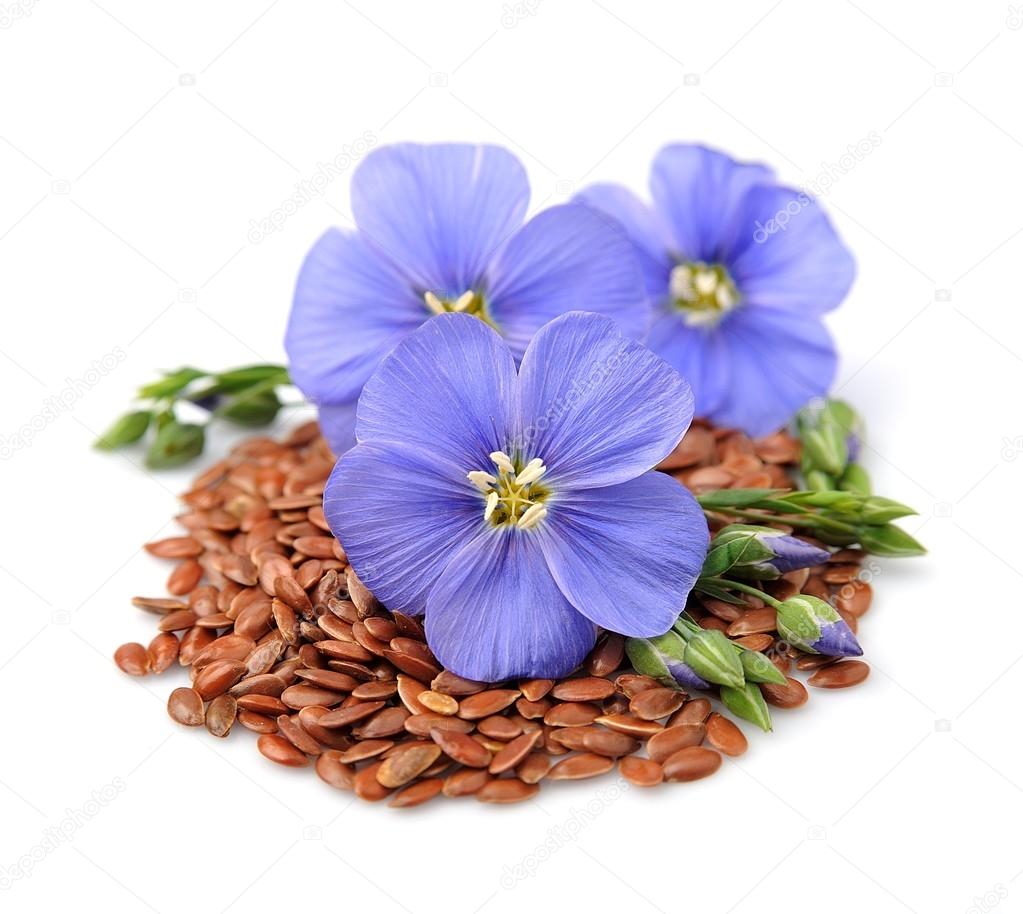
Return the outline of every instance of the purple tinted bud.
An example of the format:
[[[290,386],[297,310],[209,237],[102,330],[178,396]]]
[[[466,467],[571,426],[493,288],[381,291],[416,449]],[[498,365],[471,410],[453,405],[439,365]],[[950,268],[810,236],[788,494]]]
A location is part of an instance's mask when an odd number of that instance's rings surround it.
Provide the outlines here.
[[[821,622],[821,636],[809,645],[813,650],[823,655],[836,657],[861,656],[863,652],[853,632],[842,619],[832,622]]]
[[[684,688],[691,689],[707,689],[710,687],[709,683],[699,676],[684,662],[667,657],[665,657],[665,664],[668,670],[677,683]]]
[[[781,573],[821,564],[827,561],[830,555],[828,551],[820,548],[796,537],[785,535],[762,537],[761,541],[774,552],[774,557],[767,562]]]
[[[849,434],[846,439],[847,457],[848,464],[857,462],[861,449],[861,441],[859,435],[854,432]]]

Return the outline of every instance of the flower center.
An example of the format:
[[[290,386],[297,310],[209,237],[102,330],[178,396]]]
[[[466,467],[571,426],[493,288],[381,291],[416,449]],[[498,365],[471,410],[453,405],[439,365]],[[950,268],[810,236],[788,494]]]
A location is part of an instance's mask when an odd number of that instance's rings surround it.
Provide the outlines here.
[[[670,295],[675,306],[682,312],[684,321],[691,326],[715,326],[725,314],[735,308],[739,301],[739,293],[724,265],[694,261],[679,264],[672,269],[669,282]]]
[[[476,317],[495,329],[497,329],[488,313],[483,295],[479,292],[468,290],[453,299],[440,297],[432,291],[425,291],[423,298],[430,311],[436,314],[442,314],[452,312],[466,313]]]
[[[541,522],[548,513],[548,509],[543,503],[550,493],[540,482],[547,469],[540,458],[534,458],[524,463],[513,461],[509,455],[502,451],[494,451],[490,456],[495,466],[496,472],[477,470],[467,473],[467,477],[480,491],[485,498],[483,518],[495,526],[516,527],[521,530],[531,529]]]

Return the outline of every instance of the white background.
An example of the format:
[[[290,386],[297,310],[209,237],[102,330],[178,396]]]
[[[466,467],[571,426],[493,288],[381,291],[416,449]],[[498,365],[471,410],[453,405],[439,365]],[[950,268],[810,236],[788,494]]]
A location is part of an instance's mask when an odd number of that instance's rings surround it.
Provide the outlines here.
[[[447,3],[179,2],[0,0],[0,416],[3,529],[0,679],[5,723],[0,765],[0,867],[35,865],[0,891],[3,911],[54,911],[83,901],[110,911],[234,911],[330,908],[421,912],[546,910],[567,904],[591,910],[738,912],[780,910],[958,912],[1023,910],[1019,696],[1021,692],[1018,524],[1023,437],[1019,258],[1023,252],[1022,16],[1002,2],[762,2],[643,4],[606,0]],[[752,738],[751,752],[704,783],[620,792],[612,780],[553,785],[521,808],[441,800],[408,814],[352,800],[302,773],[271,766],[240,727],[225,743],[172,724],[163,705],[182,673],[136,682],[117,672],[109,657],[121,641],[150,639],[154,620],[129,606],[132,594],[160,594],[167,567],[139,551],[142,542],[173,531],[168,521],[191,472],[147,474],[137,454],[98,456],[89,442],[157,370],[189,363],[216,368],[283,357],[280,338],[301,256],[328,224],[349,225],[347,173],[262,239],[251,232],[325,164],[368,133],[378,142],[458,139],[508,144],[531,173],[534,209],[559,201],[590,180],[622,180],[642,192],[651,155],[665,141],[698,140],[774,165],[793,184],[840,175],[823,201],[859,262],[859,281],[831,322],[843,355],[838,390],[867,416],[871,435],[866,459],[879,491],[919,507],[907,526],[932,549],[928,559],[880,563],[875,606],[860,626],[873,676],[855,691],[815,694],[804,710],[776,714],[776,733]],[[115,794],[48,853],[38,847],[106,787]],[[874,130],[881,143],[844,175],[832,166]],[[67,407],[49,421],[36,419],[61,395]]]

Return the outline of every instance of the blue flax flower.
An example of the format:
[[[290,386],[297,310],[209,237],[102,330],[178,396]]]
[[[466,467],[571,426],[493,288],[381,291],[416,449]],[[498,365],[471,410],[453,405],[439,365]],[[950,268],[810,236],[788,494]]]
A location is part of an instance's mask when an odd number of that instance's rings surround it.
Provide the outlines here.
[[[293,379],[307,397],[319,404],[321,424],[336,453],[353,446],[357,399],[363,386],[383,357],[402,339],[438,312],[463,311],[483,319],[502,335],[515,358],[520,360],[532,335],[549,320],[571,310],[596,311],[617,319],[626,333],[638,339],[647,330],[650,314],[634,249],[616,223],[580,204],[551,207],[523,224],[530,193],[525,171],[513,154],[495,146],[402,144],[375,149],[355,170],[351,190],[356,231],[328,230],[311,249],[300,272],[285,341]]]
[[[428,643],[441,662],[458,674],[485,682],[518,676],[556,677],[574,670],[594,644],[597,626],[632,636],[656,636],[670,629],[701,569],[709,538],[705,518],[691,494],[670,476],[649,470],[671,451],[691,422],[692,398],[687,382],[647,349],[625,337],[610,318],[575,311],[549,322],[530,342],[517,372],[513,348],[483,321],[458,313],[436,317],[406,338],[384,361],[365,387],[358,405],[357,445],[340,459],[325,489],[324,511],[360,579],[391,609],[424,615]]]
[[[646,345],[691,381],[697,414],[758,436],[780,428],[809,399],[826,394],[835,374],[837,353],[820,317],[840,304],[854,277],[854,261],[818,205],[805,193],[777,184],[771,171],[762,165],[740,163],[719,152],[695,145],[673,145],[663,148],[654,160],[650,182],[652,209],[620,185],[597,185],[583,191],[578,199],[618,219],[636,245],[655,316]]]

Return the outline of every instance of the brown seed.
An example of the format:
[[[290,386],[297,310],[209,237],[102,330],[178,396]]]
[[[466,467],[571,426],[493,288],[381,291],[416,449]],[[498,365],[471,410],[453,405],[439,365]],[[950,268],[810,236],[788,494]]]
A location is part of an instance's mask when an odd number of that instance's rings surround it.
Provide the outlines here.
[[[376,700],[389,698],[396,694],[398,690],[398,683],[395,681],[372,681],[356,685],[351,691],[351,696],[360,700]]]
[[[127,672],[129,676],[144,676],[149,670],[149,657],[144,647],[137,642],[122,645],[114,653],[114,662],[120,666],[122,672]]]
[[[313,606],[307,594],[297,579],[290,575],[279,575],[274,581],[273,587],[275,596],[293,610],[309,620],[313,614]]]
[[[538,701],[530,701],[524,697],[517,700],[515,705],[517,712],[527,719],[541,719],[552,706],[550,700],[543,698]]]
[[[493,715],[511,705],[521,694],[518,689],[492,689],[466,697],[460,702],[458,716],[467,720],[473,720]]]
[[[663,769],[658,762],[633,756],[628,756],[619,760],[619,770],[625,779],[635,786],[644,787],[651,787],[662,783],[664,776]]]
[[[319,721],[320,726],[330,729],[344,727],[368,717],[384,707],[385,701],[371,701],[350,706],[332,711],[322,716]]]
[[[515,771],[518,778],[528,784],[536,783],[546,776],[553,762],[549,755],[541,752],[533,752],[524,759],[518,766]]]
[[[685,723],[669,727],[652,736],[647,743],[646,747],[649,758],[657,762],[663,762],[680,749],[700,745],[706,736],[707,729],[705,723]]]
[[[198,619],[197,615],[190,609],[182,609],[170,612],[163,616],[158,625],[160,631],[167,632],[185,630],[190,628],[195,625]]]
[[[167,578],[166,588],[169,593],[180,596],[189,593],[197,586],[203,575],[203,568],[195,559],[189,558],[179,563]]]
[[[461,768],[445,778],[442,790],[445,796],[454,797],[470,795],[475,793],[492,779],[486,769]]]
[[[543,716],[544,723],[550,726],[567,727],[587,726],[600,716],[601,712],[600,708],[594,704],[575,702],[568,702],[555,705]]]
[[[639,674],[626,673],[621,675],[616,678],[615,683],[616,690],[631,699],[643,691],[652,689],[661,688],[661,684],[655,679],[651,677]]]
[[[519,681],[519,688],[523,696],[528,700],[534,702],[538,702],[550,692],[554,685],[554,681],[549,679],[532,679]]]
[[[194,627],[186,632],[180,640],[178,659],[182,666],[190,665],[193,661],[195,656],[216,639],[216,632],[198,627]]]
[[[382,766],[384,762],[376,762],[359,771],[355,776],[353,785],[356,795],[365,800],[375,802],[386,798],[392,791],[377,780],[376,774]]]
[[[744,754],[748,747],[747,739],[739,727],[731,720],[717,713],[712,713],[706,723],[706,736],[709,744],[723,754],[734,757]]]
[[[280,734],[306,755],[317,756],[322,753],[323,747],[292,717],[286,714],[280,714],[276,720]]]
[[[238,707],[235,698],[227,694],[221,694],[212,700],[206,711],[205,722],[207,730],[216,737],[223,738],[228,735],[237,717]]]
[[[193,683],[193,687],[204,700],[210,700],[217,696],[226,692],[239,682],[246,672],[245,664],[239,661],[229,660],[218,660],[209,664],[199,671]]]
[[[379,755],[396,745],[392,740],[379,739],[375,740],[363,740],[343,751],[340,757],[340,761],[351,764]]]
[[[420,741],[415,743],[407,743],[395,748],[403,750],[387,757],[376,773],[377,780],[385,787],[396,788],[408,783],[418,777],[436,761],[442,752],[440,746],[431,742]]]
[[[764,698],[767,703],[780,708],[793,708],[803,705],[808,699],[808,693],[802,683],[788,676],[785,685],[766,683],[761,684],[760,688]]]
[[[752,651],[765,651],[771,646],[774,640],[771,635],[764,633],[759,633],[745,636],[735,639],[735,643]]]
[[[247,729],[261,734],[265,733],[270,734],[276,733],[278,729],[274,719],[255,712],[242,709],[238,713],[238,722]]]
[[[681,707],[685,701],[686,697],[685,693],[677,689],[660,688],[645,690],[630,700],[630,712],[643,720],[657,720],[669,716]]]
[[[715,750],[700,746],[693,746],[680,749],[665,760],[662,765],[665,779],[677,781],[693,781],[713,774],[721,766],[721,755]]]
[[[374,655],[358,644],[351,642],[332,640],[317,641],[315,647],[320,653],[329,658],[360,663],[367,662],[373,660]]]
[[[256,647],[255,641],[247,636],[235,634],[228,634],[217,638],[196,654],[192,660],[192,665],[197,668],[204,667],[215,661],[226,660],[245,661]]]
[[[518,736],[498,751],[494,756],[489,765],[490,774],[500,774],[518,765],[533,749],[543,736],[543,731],[538,729]]]
[[[340,753],[335,750],[329,750],[324,752],[316,759],[315,768],[317,775],[326,783],[335,788],[346,790],[353,789],[355,782],[355,770],[340,760]]]
[[[856,580],[860,572],[860,568],[858,564],[829,564],[824,567],[822,576],[824,581],[829,584],[847,584]]]
[[[171,612],[188,608],[186,604],[177,599],[159,598],[150,598],[137,596],[132,598],[132,604],[136,607],[155,614],[166,614]]]
[[[288,604],[276,599],[271,602],[272,615],[274,622],[281,635],[288,644],[297,644],[299,636],[299,627],[295,612]]]
[[[231,688],[230,693],[236,697],[254,694],[270,695],[279,697],[287,686],[285,679],[273,673],[268,673],[248,676]]]
[[[361,581],[353,569],[349,568],[346,573],[347,590],[352,601],[362,615],[371,616],[378,605],[374,596]]]
[[[182,687],[173,690],[168,698],[167,708],[169,716],[178,723],[187,726],[201,726],[204,722],[204,709],[202,697],[193,689]]]
[[[478,800],[482,802],[502,804],[520,802],[535,796],[539,789],[537,784],[528,784],[516,778],[506,778],[502,779],[492,779],[474,794]]]
[[[405,720],[404,726],[406,731],[413,735],[422,737],[429,736],[432,729],[439,729],[464,733],[470,733],[474,728],[473,724],[460,718],[440,715],[430,712],[412,715]]]
[[[872,600],[872,589],[870,584],[861,580],[854,580],[840,587],[834,598],[836,609],[846,612],[857,618],[865,614],[869,608]]]
[[[588,728],[580,728],[583,732],[583,748],[592,753],[613,758],[629,755],[637,751],[640,747],[640,741],[624,733],[598,728]]]
[[[401,707],[390,707],[382,710],[352,730],[352,735],[359,739],[373,739],[393,736],[403,731],[405,721],[410,715],[406,709]]]
[[[361,687],[359,682],[346,674],[331,670],[315,669],[300,669],[296,671],[297,677],[306,681],[315,686],[335,692],[358,692]],[[393,688],[389,692],[379,695],[360,694],[355,696],[361,699],[388,697],[393,692]],[[369,683],[364,685],[387,685],[381,684]]]
[[[162,558],[177,558],[194,557],[200,555],[203,549],[200,543],[192,537],[186,536],[178,536],[147,543],[144,547],[151,555]]]
[[[584,702],[599,701],[613,694],[615,690],[615,684],[606,679],[597,677],[586,677],[575,679],[563,680],[553,687],[550,694],[555,698],[562,701]]]
[[[161,673],[170,667],[178,659],[180,644],[176,635],[169,632],[158,634],[148,645],[147,652],[149,671],[153,673]]]
[[[319,725],[319,719],[329,713],[327,708],[313,705],[302,709],[297,713],[298,722],[303,730],[323,747],[344,751],[352,746],[353,740],[350,736],[341,732],[337,729],[327,729]]]
[[[493,754],[467,734],[435,727],[429,731],[430,738],[438,745],[445,754],[458,763],[468,767],[479,768],[487,767],[490,763]]]
[[[430,690],[425,690],[415,697],[420,704],[431,711],[444,715],[453,715],[457,713],[459,709],[459,703],[452,697],[448,695]]]
[[[485,736],[496,740],[509,741],[514,739],[522,733],[524,721],[504,716],[496,715],[484,719],[478,722],[477,727],[478,731]]]
[[[730,623],[739,619],[743,612],[742,608],[736,605],[719,600],[705,597],[702,601],[704,608],[709,612],[718,618],[726,622]]]
[[[283,702],[290,708],[297,710],[315,705],[329,708],[338,704],[344,699],[343,695],[335,691],[304,683],[300,683],[288,687],[283,691],[280,697]]]
[[[654,721],[648,721],[627,714],[600,715],[593,721],[617,732],[624,733],[642,740],[649,738],[663,729],[662,725]]]
[[[820,688],[829,688],[834,689],[845,688],[859,684],[866,679],[870,671],[868,664],[858,660],[844,660],[816,671],[808,679],[809,685]]]
[[[591,675],[598,677],[606,677],[619,668],[624,658],[625,638],[617,633],[607,633],[598,643],[590,654],[585,663],[586,668]]]
[[[391,808],[408,808],[420,805],[437,796],[441,791],[445,782],[439,778],[428,778],[404,788],[392,797],[388,804]]]
[[[240,708],[262,714],[271,714],[275,716],[287,713],[289,709],[280,699],[272,695],[243,695],[236,700]]]
[[[303,767],[309,764],[309,757],[299,750],[288,740],[277,734],[264,734],[257,739],[257,749],[268,759],[282,765],[290,767]]]
[[[669,727],[685,724],[703,723],[711,712],[712,708],[710,701],[703,698],[688,700],[683,706],[668,722]]]
[[[613,759],[592,753],[581,753],[562,760],[553,766],[547,775],[548,779],[554,780],[563,779],[581,779],[595,776],[608,772],[614,765]]]
[[[388,649],[383,652],[384,658],[403,672],[421,681],[426,682],[432,681],[441,671],[437,665],[411,653]]]
[[[775,632],[777,624],[777,615],[775,610],[769,607],[747,610],[737,621],[730,624],[727,629],[727,634],[732,637],[738,637],[753,634]]]

